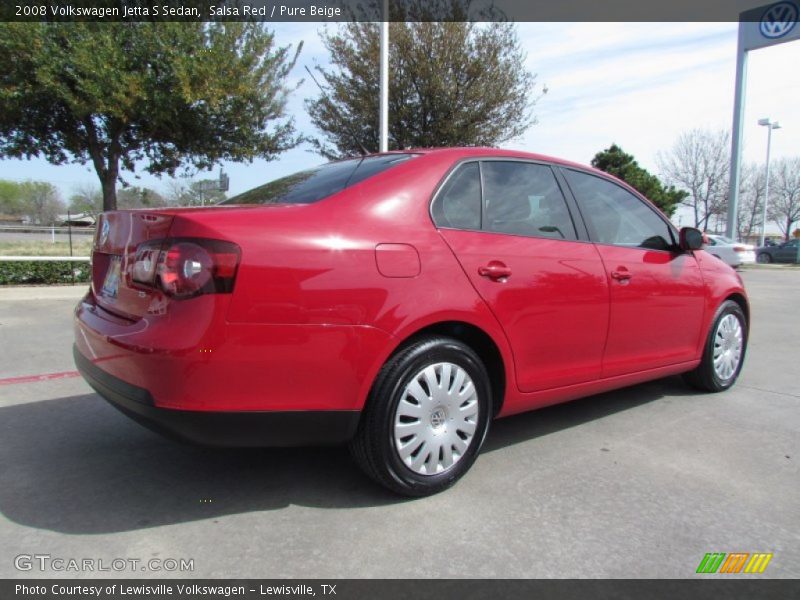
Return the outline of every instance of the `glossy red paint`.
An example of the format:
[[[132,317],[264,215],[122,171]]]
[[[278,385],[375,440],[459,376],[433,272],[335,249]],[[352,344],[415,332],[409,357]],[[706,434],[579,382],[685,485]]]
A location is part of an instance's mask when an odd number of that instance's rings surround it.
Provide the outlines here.
[[[380,367],[408,339],[425,328],[444,323],[465,323],[484,332],[493,342],[502,360],[505,395],[495,400],[503,416],[695,368],[716,306],[731,296],[747,304],[743,283],[732,269],[702,252],[665,252],[594,244],[585,233],[576,242],[435,227],[429,209],[439,184],[460,160],[492,157],[534,161],[595,171],[557,159],[519,152],[474,148],[419,151],[420,155],[318,202],[304,205],[236,206],[105,213],[98,228],[91,289],[76,309],[75,340],[77,351],[106,374],[149,392],[156,407],[196,411],[284,411],[361,410]],[[155,287],[140,286],[131,278],[137,247],[146,240],[200,238],[234,242],[242,251],[233,291],[177,300]],[[116,262],[120,281],[115,298],[102,290]]]
[[[602,377],[610,377],[622,375],[639,370],[662,367],[694,360],[697,356],[698,343],[704,332],[702,327],[705,305],[704,283],[699,266],[693,255],[605,245],[596,245],[608,273],[610,317],[603,364]]]
[[[442,230],[442,234],[458,257],[470,281],[503,327],[512,348],[518,386],[521,392],[544,390],[600,379],[608,325],[609,290],[602,262],[595,246],[589,243],[524,237],[520,236],[470,231]],[[481,274],[481,269],[494,263],[506,267],[510,276],[498,278]]]

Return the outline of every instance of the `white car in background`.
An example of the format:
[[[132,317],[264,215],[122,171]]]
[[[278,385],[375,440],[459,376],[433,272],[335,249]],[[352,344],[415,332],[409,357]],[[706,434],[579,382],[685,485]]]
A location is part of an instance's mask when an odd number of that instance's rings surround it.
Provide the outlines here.
[[[751,264],[756,262],[755,250],[754,246],[737,242],[721,235],[710,234],[706,234],[708,241],[705,250],[723,261],[733,267],[737,267],[743,264]]]

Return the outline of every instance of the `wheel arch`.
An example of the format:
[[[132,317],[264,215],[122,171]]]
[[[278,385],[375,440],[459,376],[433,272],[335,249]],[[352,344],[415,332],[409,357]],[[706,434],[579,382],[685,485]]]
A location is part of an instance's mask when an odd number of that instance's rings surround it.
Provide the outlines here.
[[[743,294],[735,292],[726,297],[725,300],[731,300],[737,303],[740,307],[744,313],[748,329],[750,325],[750,311],[749,304],[747,300]]]
[[[476,352],[487,370],[492,388],[493,404],[493,414],[497,415],[501,409],[505,400],[508,382],[509,378],[514,376],[508,370],[511,366],[510,361],[505,358],[500,346],[494,338],[482,328],[466,321],[454,319],[436,321],[417,328],[397,338],[397,342],[381,363],[381,366],[393,356],[423,336],[432,335],[438,335],[454,338],[466,344]],[[367,395],[373,384],[379,368],[367,387]]]

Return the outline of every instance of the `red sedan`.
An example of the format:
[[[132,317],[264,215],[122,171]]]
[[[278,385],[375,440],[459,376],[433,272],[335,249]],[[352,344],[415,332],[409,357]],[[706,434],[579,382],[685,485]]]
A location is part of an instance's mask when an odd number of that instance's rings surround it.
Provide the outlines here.
[[[93,278],[90,291],[75,310],[75,362],[88,382],[115,407],[151,428],[182,439],[217,445],[270,446],[349,442],[356,461],[373,479],[397,492],[413,496],[434,493],[452,485],[473,463],[493,419],[681,372],[694,387],[717,392],[732,387],[741,369],[747,344],[749,305],[741,279],[731,268],[702,250],[702,233],[687,227],[679,232],[647,199],[604,172],[540,155],[484,148],[401,151],[334,162],[267,183],[214,207],[107,212],[101,217],[93,250]]]

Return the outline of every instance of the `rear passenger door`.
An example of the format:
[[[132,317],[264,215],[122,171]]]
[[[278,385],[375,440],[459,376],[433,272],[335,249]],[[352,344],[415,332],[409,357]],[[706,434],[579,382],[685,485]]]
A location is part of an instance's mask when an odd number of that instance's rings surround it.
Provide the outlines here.
[[[432,206],[433,218],[475,288],[503,326],[513,351],[518,388],[526,393],[599,379],[608,321],[608,286],[602,263],[594,246],[578,234],[569,205],[550,165],[521,161],[492,159],[464,163],[456,168],[442,186]]]
[[[562,171],[577,202],[581,213],[603,261],[610,290],[610,317],[608,338],[603,362],[602,377],[611,377],[691,361],[696,357],[700,336],[705,300],[705,291],[699,267],[692,253],[679,250],[674,229],[658,210],[626,189],[608,179],[585,172],[564,168]]]

